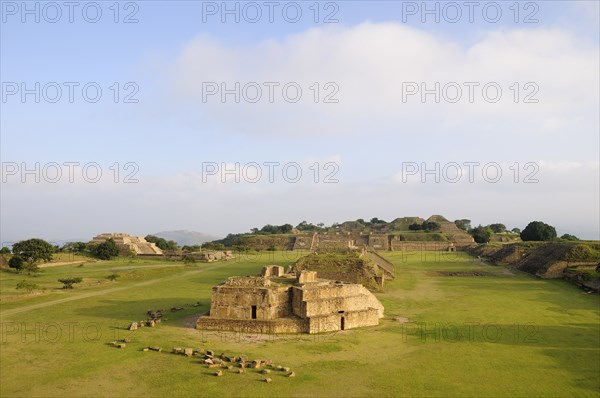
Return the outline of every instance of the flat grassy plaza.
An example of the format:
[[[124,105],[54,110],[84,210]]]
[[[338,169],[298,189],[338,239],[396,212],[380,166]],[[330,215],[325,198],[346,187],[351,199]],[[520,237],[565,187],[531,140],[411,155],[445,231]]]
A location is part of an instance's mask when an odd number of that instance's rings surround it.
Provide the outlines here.
[[[462,253],[449,256],[438,253],[382,253],[395,265],[396,279],[387,281],[384,291],[375,293],[385,307],[385,317],[378,326],[317,335],[257,335],[194,329],[196,317],[209,309],[211,289],[229,276],[257,274],[266,264],[291,265],[298,255],[288,252],[266,252],[225,262],[186,264],[161,260],[124,259],[60,265],[43,269],[39,276],[34,277],[3,270],[0,274],[1,324],[0,395],[4,397],[79,396],[422,396],[454,397],[543,396],[599,397],[600,389],[600,302],[597,294],[587,294],[561,280],[543,280],[501,267],[487,265]],[[242,374],[223,368],[223,377],[213,377],[214,370],[201,363],[201,358],[171,354],[172,347],[204,348],[228,355],[247,355],[249,359],[272,359],[273,364],[291,368],[297,376],[291,379],[274,369],[270,375],[273,383],[265,383],[260,370],[248,369]],[[164,309],[163,321],[155,327],[145,327],[131,332],[126,328],[131,322],[145,319],[147,310]],[[83,281],[71,290],[63,289],[57,279],[82,276]],[[39,286],[32,294],[14,288],[23,279]],[[128,338],[127,348],[119,349],[108,343]],[[142,350],[150,346],[162,347],[162,352]],[[169,311],[174,307],[184,308],[178,312]],[[106,278],[114,274],[118,275],[114,281]]]

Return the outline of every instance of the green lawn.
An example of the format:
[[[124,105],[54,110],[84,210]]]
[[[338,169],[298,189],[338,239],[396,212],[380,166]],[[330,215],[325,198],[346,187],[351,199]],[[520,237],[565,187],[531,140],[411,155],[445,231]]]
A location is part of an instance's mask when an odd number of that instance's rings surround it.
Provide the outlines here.
[[[464,256],[454,260],[431,253],[403,257],[400,253],[383,253],[396,267],[397,279],[387,282],[385,291],[377,294],[387,311],[379,326],[324,335],[274,336],[261,340],[252,335],[211,332],[202,334],[189,326],[194,316],[209,309],[211,287],[230,276],[256,274],[264,264],[290,265],[295,257],[266,251],[259,257],[248,257],[242,260],[186,266],[180,263],[143,260],[89,263],[81,267],[70,265],[45,268],[37,278],[0,272],[0,316],[1,320],[0,367],[0,396],[411,396],[468,396],[485,397],[510,396],[597,397],[600,393],[600,296],[586,294],[561,280],[539,280],[522,273],[511,275],[504,268],[487,266]],[[174,347],[205,347],[229,354],[246,354],[251,358],[272,358],[275,364],[292,367],[297,376],[292,379],[273,371],[271,385],[260,381],[265,377],[252,370],[240,375],[224,370],[224,377],[216,377],[196,359],[167,353]],[[144,328],[132,334],[123,328],[131,321],[143,319],[148,309],[166,309],[165,320],[155,328]],[[26,295],[14,288],[22,279],[33,281],[45,290],[40,294]],[[62,290],[56,279],[78,275],[85,280],[73,290]],[[444,276],[437,271],[480,272],[489,276]],[[120,350],[107,345],[111,340],[128,337],[133,341]],[[163,353],[140,351],[151,344],[163,347]],[[105,278],[114,272],[121,275],[115,283]],[[184,307],[183,311],[171,313],[168,308]],[[409,318],[409,323],[400,323],[395,317]],[[191,306],[199,300],[201,307]]]

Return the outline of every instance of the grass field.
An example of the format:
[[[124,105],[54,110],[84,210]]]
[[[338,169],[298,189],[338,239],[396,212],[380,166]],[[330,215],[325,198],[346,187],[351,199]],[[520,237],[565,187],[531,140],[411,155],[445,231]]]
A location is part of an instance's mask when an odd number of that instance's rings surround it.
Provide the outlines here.
[[[455,396],[495,397],[504,396],[598,397],[600,393],[600,296],[587,294],[560,280],[540,280],[521,273],[512,274],[504,268],[485,265],[466,257],[451,259],[428,253],[402,257],[401,253],[383,254],[396,265],[397,279],[387,282],[385,292],[376,294],[385,306],[386,316],[378,326],[323,335],[271,336],[259,340],[258,336],[212,332],[204,334],[190,327],[195,316],[209,309],[211,287],[229,276],[256,274],[264,264],[290,265],[295,258],[270,252],[236,261],[192,265],[152,260],[126,260],[48,267],[37,277],[17,275],[5,270],[0,273],[0,315],[1,319],[0,390],[1,397],[72,396]],[[196,359],[168,353],[172,347],[205,347],[229,354],[245,354],[252,358],[271,358],[275,364],[291,367],[297,376],[290,379],[275,371],[270,385],[260,381],[265,377],[253,370],[240,375],[224,370],[224,377],[217,377]],[[165,320],[156,327],[130,332],[124,329],[131,321],[144,319],[148,309],[166,309]],[[73,290],[63,290],[57,279],[69,276],[81,276],[84,281]],[[23,279],[33,281],[42,289],[41,293],[26,294],[14,288]],[[127,337],[132,340],[124,350],[111,347],[107,342]],[[477,272],[486,276],[447,276],[444,272]],[[150,345],[162,346],[163,353],[140,350]],[[105,278],[114,272],[120,276],[115,282]],[[182,311],[171,313],[169,307],[185,307]],[[191,306],[199,300],[201,307]]]

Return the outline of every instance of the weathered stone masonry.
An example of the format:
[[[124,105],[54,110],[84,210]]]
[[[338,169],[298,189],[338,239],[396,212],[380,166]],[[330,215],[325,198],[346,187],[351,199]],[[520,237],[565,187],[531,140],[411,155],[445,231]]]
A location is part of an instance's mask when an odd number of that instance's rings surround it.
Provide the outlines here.
[[[362,285],[321,279],[317,279],[316,271],[301,271],[297,275],[283,274],[283,267],[269,266],[263,269],[262,276],[230,277],[224,283],[213,288],[210,315],[199,317],[196,327],[200,329],[213,329],[262,333],[315,333],[349,329],[359,327],[377,325],[384,314],[384,308],[377,298]]]

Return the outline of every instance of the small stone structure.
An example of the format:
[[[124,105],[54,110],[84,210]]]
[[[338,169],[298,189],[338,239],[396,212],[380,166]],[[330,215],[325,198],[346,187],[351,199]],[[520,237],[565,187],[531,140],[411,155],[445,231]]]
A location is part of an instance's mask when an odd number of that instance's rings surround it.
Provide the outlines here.
[[[163,255],[163,251],[154,244],[156,243],[147,242],[144,237],[131,236],[131,235],[123,233],[104,233],[94,237],[90,243],[99,244],[104,242],[109,239],[113,239],[119,249],[119,254],[125,256],[132,253],[136,255],[161,256]]]
[[[199,261],[204,262],[213,262],[223,260],[227,260],[231,259],[235,257],[232,251],[208,251],[195,254],[194,253],[194,257]]]
[[[275,266],[265,266],[260,276],[230,277],[223,283],[213,288],[210,315],[200,317],[195,325],[197,329],[213,329],[255,333],[315,333],[335,331],[367,326],[377,325],[384,314],[384,307],[374,295],[362,285],[316,278],[318,273],[311,271],[301,271],[296,274],[282,274],[283,267]]]

